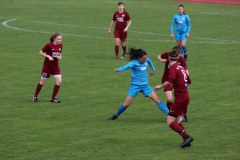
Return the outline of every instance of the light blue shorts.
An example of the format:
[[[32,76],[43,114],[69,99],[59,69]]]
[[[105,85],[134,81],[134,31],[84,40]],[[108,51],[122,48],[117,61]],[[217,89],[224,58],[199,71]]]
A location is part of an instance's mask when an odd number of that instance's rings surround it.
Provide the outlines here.
[[[180,33],[176,32],[175,37],[176,37],[176,41],[181,41],[184,40],[182,41],[187,41],[187,39],[186,32],[178,32]]]
[[[150,93],[152,93],[154,91],[148,84],[144,85],[137,85],[131,84],[128,92],[128,96],[135,98],[140,91],[146,98]]]

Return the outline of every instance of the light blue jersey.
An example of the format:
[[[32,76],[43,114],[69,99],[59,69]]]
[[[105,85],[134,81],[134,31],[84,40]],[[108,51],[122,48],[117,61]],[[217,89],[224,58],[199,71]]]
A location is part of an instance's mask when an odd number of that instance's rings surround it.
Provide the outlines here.
[[[176,23],[176,40],[186,40],[181,38],[185,38],[187,33],[190,33],[191,28],[191,24],[189,16],[186,14],[175,14],[172,19],[172,21],[170,29],[170,34],[173,34],[174,28]]]
[[[118,67],[118,72],[121,72],[131,68],[131,73],[132,79],[131,84],[138,85],[144,85],[148,84],[148,74],[147,69],[148,71],[148,65],[150,65],[151,69],[154,70],[155,70],[155,68],[152,62],[149,58],[147,58],[145,63],[141,63],[138,59],[134,60],[133,60],[124,66],[123,66],[119,68]]]

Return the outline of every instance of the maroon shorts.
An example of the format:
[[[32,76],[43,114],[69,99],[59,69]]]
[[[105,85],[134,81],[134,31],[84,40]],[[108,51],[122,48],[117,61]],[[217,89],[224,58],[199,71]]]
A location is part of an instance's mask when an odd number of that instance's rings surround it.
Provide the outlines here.
[[[126,42],[127,36],[127,32],[122,31],[118,30],[114,30],[114,38],[118,38],[122,41]]]
[[[43,78],[49,78],[51,74],[52,75],[61,75],[60,67],[58,66],[54,67],[50,67],[45,65],[43,65],[41,76]]]
[[[187,107],[189,103],[190,99],[189,94],[185,94],[187,95],[183,95],[179,97],[175,97],[174,103],[172,104],[169,114],[171,116],[176,117],[180,115],[186,114],[187,110]]]

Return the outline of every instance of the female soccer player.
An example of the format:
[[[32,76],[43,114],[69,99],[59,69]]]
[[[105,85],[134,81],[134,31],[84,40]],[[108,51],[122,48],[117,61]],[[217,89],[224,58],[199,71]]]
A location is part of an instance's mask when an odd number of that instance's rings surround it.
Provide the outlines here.
[[[169,66],[169,74],[167,80],[162,85],[158,85],[153,89],[157,90],[165,87],[171,84],[173,85],[174,91],[174,102],[171,107],[167,118],[167,123],[170,128],[181,135],[184,141],[183,142],[179,147],[183,148],[191,146],[191,142],[193,141],[193,137],[190,136],[185,130],[180,120],[181,120],[182,115],[186,109],[188,105],[190,100],[187,87],[191,82],[191,81],[185,69],[177,63],[177,61],[180,56],[179,51],[173,50],[169,53],[170,68]]]
[[[165,63],[165,67],[164,72],[162,78],[162,83],[166,82],[168,77],[169,73],[170,62],[168,58],[169,54],[169,52],[166,52],[161,54],[157,56],[158,60],[164,63]],[[167,106],[169,110],[172,104],[172,88],[169,84],[168,86],[164,87],[164,92],[167,99]],[[189,74],[186,62],[185,61],[183,57],[182,59],[181,55],[177,60],[177,63],[185,69],[187,74],[189,75]],[[187,115],[187,109],[183,115],[183,122],[188,122]],[[180,46],[176,46],[171,49],[174,50],[175,50],[180,53],[181,52],[181,48]]]
[[[162,110],[167,116],[169,112],[169,111],[167,107],[160,99],[154,91],[149,85],[148,80],[148,76],[147,69],[148,71],[148,66],[149,64],[153,72],[150,72],[150,75],[153,76],[155,72],[155,70],[154,66],[152,62],[148,57],[146,52],[140,49],[130,48],[129,47],[130,62],[124,66],[123,66],[119,68],[115,68],[114,72],[121,72],[131,68],[132,72],[132,78],[129,90],[128,89],[128,94],[124,103],[120,105],[120,107],[116,113],[111,117],[107,119],[110,120],[114,120],[128,107],[129,107],[132,102],[139,92],[143,93],[144,96],[150,98],[157,103],[157,105],[161,111]]]
[[[40,51],[39,54],[45,58],[42,69],[41,78],[41,79],[36,88],[35,94],[34,94],[33,98],[33,102],[37,102],[38,100],[38,95],[41,90],[42,86],[44,85],[46,81],[50,76],[51,74],[54,75],[55,81],[56,79],[56,83],[54,86],[52,95],[50,99],[50,102],[57,103],[61,103],[61,101],[56,98],[56,96],[59,90],[60,86],[62,82],[60,67],[59,68],[58,60],[61,60],[62,58],[61,54],[62,50],[62,43],[61,45],[62,40],[62,36],[60,33],[56,33],[50,36],[50,43],[46,44]]]
[[[175,24],[176,24],[176,40],[178,45],[181,46],[184,53],[184,59],[187,60],[187,50],[186,43],[187,39],[189,36],[191,28],[190,18],[189,17],[184,11],[184,7],[181,3],[178,7],[178,13],[173,16],[171,25],[170,30],[170,35],[172,39],[174,38],[174,34],[173,32]]]
[[[126,45],[127,33],[129,26],[130,28],[131,22],[130,16],[129,13],[124,9],[124,5],[123,2],[119,2],[118,5],[118,11],[114,13],[108,32],[109,36],[110,35],[112,28],[112,27],[115,23],[114,35],[115,41],[115,51],[116,59],[118,59],[119,47],[120,40],[121,40],[122,50],[123,48],[123,53],[121,57],[122,58],[126,57],[125,56],[126,50]]]

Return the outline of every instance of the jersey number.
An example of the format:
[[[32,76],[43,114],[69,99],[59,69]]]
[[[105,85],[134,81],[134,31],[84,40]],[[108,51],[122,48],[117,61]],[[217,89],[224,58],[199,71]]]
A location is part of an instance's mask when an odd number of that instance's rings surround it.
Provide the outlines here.
[[[183,75],[184,75],[185,86],[189,85],[188,84],[187,75],[185,71],[186,70],[181,70]]]

